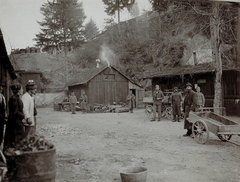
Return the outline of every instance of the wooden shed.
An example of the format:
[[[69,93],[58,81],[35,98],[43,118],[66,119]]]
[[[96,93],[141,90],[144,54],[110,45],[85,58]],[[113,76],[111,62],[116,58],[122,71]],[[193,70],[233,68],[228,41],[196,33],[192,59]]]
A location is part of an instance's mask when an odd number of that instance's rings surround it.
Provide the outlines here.
[[[1,29],[0,30],[0,80],[3,80],[5,83],[6,87],[4,87],[3,94],[8,102],[9,97],[11,96],[11,92],[9,88],[12,81],[18,78],[17,77],[17,76],[14,69],[12,64],[11,63],[7,54],[7,53],[4,41],[3,35]]]
[[[77,98],[79,100],[81,94],[81,90],[84,90],[87,96],[88,96],[89,104],[96,104],[94,103],[103,104],[113,104],[115,101],[117,104],[121,103],[126,103],[126,98],[128,94],[130,89],[132,90],[136,97],[136,107],[143,107],[144,88],[142,90],[141,86],[133,82],[132,80],[122,73],[122,71],[114,66],[103,66],[99,68],[95,68],[84,71],[82,71],[74,76],[69,82],[67,86],[69,91],[74,91]]]
[[[37,87],[37,93],[42,93],[42,84],[41,80],[42,76],[42,72],[38,71],[22,71],[16,70],[16,72],[21,78],[21,84],[22,82],[24,92],[26,92],[25,84],[26,85],[29,79],[30,80],[34,80],[35,83]]]
[[[195,88],[197,85],[201,87],[201,91],[205,96],[206,100],[205,107],[213,107],[214,91],[214,86],[215,70],[212,63],[205,63],[192,66],[185,66],[168,69],[156,70],[149,72],[145,79],[152,79],[152,89],[157,84],[159,84],[162,90],[170,90],[176,86],[183,90],[186,82],[190,82]],[[223,86],[222,98],[223,101],[222,106],[226,108],[226,115],[239,115],[240,107],[240,71],[236,68],[223,66],[222,84]]]

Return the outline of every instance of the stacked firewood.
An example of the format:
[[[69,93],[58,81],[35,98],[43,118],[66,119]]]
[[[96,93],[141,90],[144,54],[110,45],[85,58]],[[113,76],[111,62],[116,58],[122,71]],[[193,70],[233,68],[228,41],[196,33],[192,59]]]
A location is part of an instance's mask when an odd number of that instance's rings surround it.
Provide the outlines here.
[[[47,150],[52,148],[55,146],[49,141],[45,140],[45,137],[43,136],[39,136],[35,135],[35,136],[30,137],[23,140],[16,146],[16,150],[25,151],[33,151],[31,152],[42,150]]]
[[[36,135],[22,140],[19,144],[17,144],[15,148],[10,148],[5,151],[5,154],[10,155],[8,156],[15,155],[20,155],[24,153],[25,152],[34,152],[48,150],[54,148],[54,145],[49,141],[45,140],[45,138],[44,136],[40,136]]]

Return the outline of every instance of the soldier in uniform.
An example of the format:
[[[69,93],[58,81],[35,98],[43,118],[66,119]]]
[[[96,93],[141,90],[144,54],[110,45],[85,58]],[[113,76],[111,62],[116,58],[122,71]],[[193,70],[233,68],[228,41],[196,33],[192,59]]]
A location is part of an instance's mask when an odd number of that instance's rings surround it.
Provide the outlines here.
[[[74,91],[72,91],[70,96],[69,99],[70,104],[71,108],[72,114],[76,114],[76,110],[77,98],[75,95]]]
[[[87,109],[88,99],[87,95],[86,95],[84,90],[81,90],[80,102],[83,115],[85,112],[86,114]]]
[[[155,121],[156,119],[156,112],[158,112],[158,121],[162,120],[161,119],[161,111],[162,101],[164,97],[163,93],[160,89],[159,85],[156,85],[155,87],[155,91],[153,93],[153,119],[152,117],[151,121]]]
[[[176,87],[174,87],[174,90],[171,96],[172,111],[173,117],[173,122],[177,121],[180,122],[180,118],[181,112],[180,108],[181,108],[182,95],[179,91],[178,93],[178,88]]]
[[[128,110],[132,113],[133,113],[133,109],[135,106],[135,96],[132,92],[132,90],[129,90],[129,94],[127,96],[127,98],[126,98],[129,103],[129,106],[130,110]]]

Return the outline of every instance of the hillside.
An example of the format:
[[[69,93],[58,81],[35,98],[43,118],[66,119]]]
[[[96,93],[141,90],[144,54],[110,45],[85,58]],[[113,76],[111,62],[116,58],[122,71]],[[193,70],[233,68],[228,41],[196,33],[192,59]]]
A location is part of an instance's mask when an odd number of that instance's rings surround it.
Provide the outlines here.
[[[160,14],[153,12],[149,12],[144,15],[121,23],[111,27],[83,45],[80,49],[69,52],[67,55],[60,53],[53,55],[45,53],[38,53],[16,54],[11,55],[10,58],[17,64],[16,69],[41,71],[46,79],[48,91],[64,89],[67,82],[70,79],[79,71],[96,67],[96,60],[100,59],[100,64],[109,64],[114,65],[122,69],[125,74],[137,82],[141,81],[146,71],[157,71],[171,68],[176,69],[184,66],[212,62],[212,55],[210,29],[210,17],[195,12],[192,8],[183,5],[181,6],[171,6],[164,12]],[[221,36],[223,40],[221,46],[223,64],[228,67],[236,67],[237,63],[236,56],[236,18],[237,14],[232,13],[224,19],[230,18],[228,22],[231,22],[231,27],[225,28]]]
[[[39,71],[43,73],[43,77],[42,82],[47,85],[46,86],[47,90],[45,91],[51,91],[51,90],[55,91],[62,90],[65,86],[66,73],[65,75],[64,72],[64,65],[63,67],[64,62],[58,57],[45,53],[25,53],[23,54],[12,54],[10,55],[10,59],[16,71],[20,70],[29,71]]]

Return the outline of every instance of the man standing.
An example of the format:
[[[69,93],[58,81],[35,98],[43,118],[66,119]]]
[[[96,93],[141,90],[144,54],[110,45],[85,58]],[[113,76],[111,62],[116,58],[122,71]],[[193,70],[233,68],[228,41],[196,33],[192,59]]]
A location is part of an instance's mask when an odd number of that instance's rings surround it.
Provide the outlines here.
[[[153,93],[153,119],[152,117],[151,121],[155,121],[156,119],[156,112],[158,112],[158,121],[162,120],[161,119],[161,112],[162,100],[164,97],[163,92],[160,90],[159,85],[156,85],[155,87],[155,91]]]
[[[188,120],[190,110],[195,111],[197,104],[196,94],[192,89],[192,85],[189,83],[187,83],[185,87],[186,91],[184,100],[183,104],[184,114],[184,129],[187,129],[187,133],[182,136],[192,136],[192,122],[191,124]]]
[[[84,90],[81,90],[81,94],[80,99],[82,112],[83,114],[87,111],[87,107],[88,99],[87,95],[86,95]]]
[[[5,85],[5,84],[1,79],[0,84],[0,147],[1,145],[3,140],[4,130],[4,126],[7,121],[7,116],[6,101],[4,95],[2,94],[3,90],[3,88]]]
[[[172,110],[173,116],[173,122],[177,121],[180,122],[180,118],[179,120],[181,114],[180,105],[181,107],[182,96],[180,92],[178,92],[178,88],[176,87],[174,87],[174,90],[171,97]]]
[[[132,90],[129,90],[129,94],[127,96],[127,101],[129,102],[129,106],[130,110],[128,110],[132,113],[133,113],[133,109],[135,106],[135,96],[132,92]]]
[[[198,86],[196,89],[197,93],[196,91],[197,97],[197,103],[198,109],[200,109],[204,107],[205,103],[205,99],[204,94],[200,91],[200,87]]]
[[[27,125],[25,125],[25,129],[26,137],[34,136],[36,131],[35,132],[35,127],[34,110],[34,106],[35,108],[33,96],[34,95],[36,94],[36,90],[37,88],[33,80],[29,80],[26,86],[26,92],[22,97],[23,106],[23,110],[25,117],[25,119],[27,123]]]
[[[76,112],[76,107],[77,99],[74,92],[72,91],[70,96],[69,99],[70,104],[71,108],[72,114],[76,114],[75,110]]]

